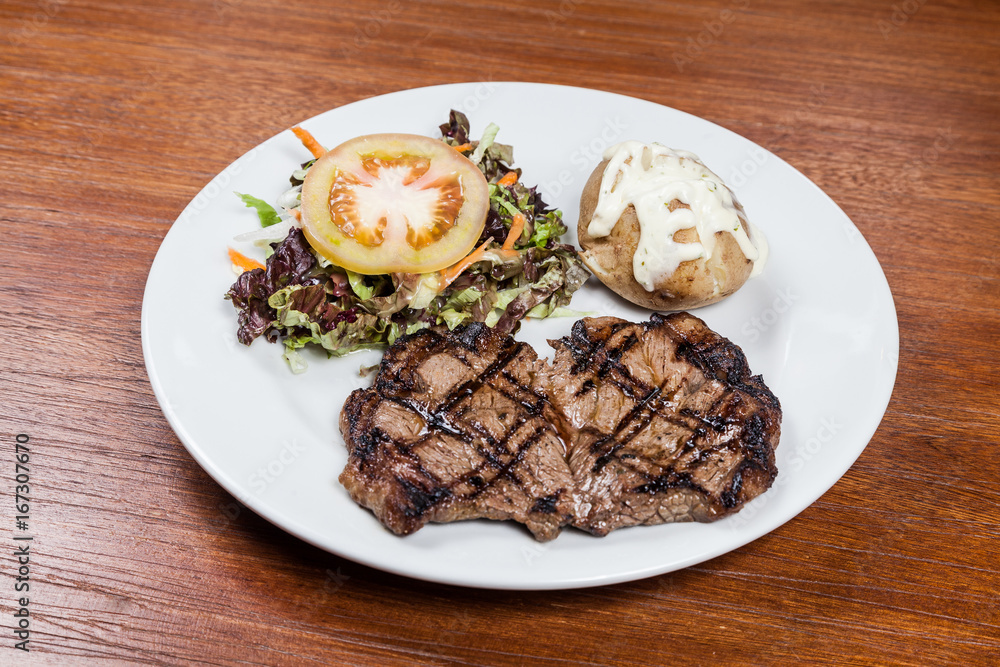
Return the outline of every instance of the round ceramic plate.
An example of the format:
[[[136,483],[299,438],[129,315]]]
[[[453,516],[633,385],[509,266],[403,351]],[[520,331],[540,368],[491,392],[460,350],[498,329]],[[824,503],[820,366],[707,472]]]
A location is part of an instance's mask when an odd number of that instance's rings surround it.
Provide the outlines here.
[[[552,542],[540,544],[519,524],[484,520],[429,526],[406,538],[394,536],[351,500],[337,480],[347,458],[337,419],[348,393],[371,382],[358,377],[359,366],[377,363],[380,353],[366,351],[335,360],[311,353],[307,373],[293,376],[281,358],[282,347],[259,340],[248,348],[236,342],[236,310],[222,297],[234,279],[226,254],[227,245],[252,253],[254,248],[233,243],[233,236],[259,227],[255,216],[232,192],[248,193],[273,203],[288,184],[288,175],[310,156],[290,131],[282,132],[242,156],[209,183],[187,207],[165,237],[148,276],[142,312],[142,343],[150,381],[167,419],[189,452],[220,485],[257,513],[300,539],[355,561],[410,577],[468,586],[513,589],[549,589],[591,586],[638,579],[696,564],[742,546],[788,521],[828,490],[862,453],[885,413],[897,372],[898,332],[893,299],[876,257],[852,222],[817,186],[775,155],[714,123],[647,101],[594,90],[538,84],[485,82],[439,86],[398,92],[346,105],[301,123],[327,147],[366,133],[403,132],[434,136],[453,108],[467,113],[475,137],[492,121],[501,127],[496,141],[511,144],[525,184],[538,184],[547,202],[561,209],[571,230],[576,227],[580,190],[606,147],[627,139],[654,141],[695,152],[734,189],[749,215],[770,241],[771,256],[765,271],[729,299],[696,312],[708,325],[742,347],[753,371],[761,374],[782,403],[784,415],[777,463],[780,472],[772,488],[735,515],[711,524],[678,524],[622,529],[600,539],[570,528]],[[650,313],[627,304],[592,278],[573,299],[573,309],[640,321]],[[550,357],[546,340],[569,334],[572,318],[526,322],[517,337]]]

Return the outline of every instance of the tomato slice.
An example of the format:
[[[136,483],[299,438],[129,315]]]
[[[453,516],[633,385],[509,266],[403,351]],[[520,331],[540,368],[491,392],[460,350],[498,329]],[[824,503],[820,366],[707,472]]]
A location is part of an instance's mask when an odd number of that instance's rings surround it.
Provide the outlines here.
[[[303,232],[312,247],[334,264],[361,274],[381,274],[395,272],[421,273],[435,271],[455,264],[471,251],[482,233],[489,207],[489,185],[477,165],[443,142],[418,135],[396,134],[375,134],[353,138],[321,156],[308,171],[303,185],[301,207]]]

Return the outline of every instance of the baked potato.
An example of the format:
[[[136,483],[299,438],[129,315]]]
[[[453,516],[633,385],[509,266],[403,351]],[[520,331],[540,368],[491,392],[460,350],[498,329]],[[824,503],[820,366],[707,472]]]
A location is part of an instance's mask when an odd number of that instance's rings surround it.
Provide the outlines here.
[[[636,279],[633,262],[639,243],[641,228],[635,206],[629,203],[607,236],[597,237],[591,235],[589,227],[599,200],[603,176],[609,160],[605,159],[593,171],[582,192],[578,233],[582,259],[602,283],[624,298],[642,307],[660,311],[687,310],[715,303],[737,291],[749,279],[755,263],[747,257],[733,233],[726,231],[715,232],[715,243],[709,256],[680,262],[672,273],[658,275],[646,283],[653,288],[648,289]],[[696,227],[681,228],[673,234],[673,241],[686,244],[700,241]],[[733,199],[733,204],[739,213],[739,223],[749,238],[754,236],[740,204]],[[662,202],[672,212],[679,208],[691,208],[677,198]]]

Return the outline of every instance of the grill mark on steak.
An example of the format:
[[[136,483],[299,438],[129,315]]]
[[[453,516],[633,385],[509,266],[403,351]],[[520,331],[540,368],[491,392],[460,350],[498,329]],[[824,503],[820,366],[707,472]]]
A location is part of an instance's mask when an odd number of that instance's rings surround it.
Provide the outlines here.
[[[520,464],[529,448],[537,443],[545,429],[544,427],[540,426],[535,428],[531,435],[519,445],[515,454],[508,463],[503,464],[498,468],[495,476],[491,480],[486,480],[484,486],[476,490],[470,497],[478,495],[484,490],[490,487],[494,481],[502,477],[507,478],[519,486],[523,487],[523,481],[516,475],[516,466]]]
[[[589,367],[590,362],[596,358],[596,354],[604,346],[606,339],[593,340],[589,337],[585,323],[585,319],[575,322],[571,330],[571,335],[569,339],[564,338],[560,341],[567,347],[573,356],[574,363],[570,371],[575,374]],[[613,333],[629,325],[626,321],[621,320],[610,326]]]
[[[450,496],[450,489],[438,487],[426,491],[404,477],[397,477],[397,481],[403,489],[409,501],[405,507],[404,511],[409,517],[420,518],[430,509],[440,501]]]
[[[573,325],[570,339],[562,339],[573,355],[574,361],[570,371],[574,375],[588,371],[592,363],[603,356],[601,363],[595,374],[598,379],[603,380],[613,371],[622,376],[623,381],[612,376],[610,380],[631,398],[652,391],[653,387],[645,386],[634,378],[629,370],[618,363],[622,355],[638,342],[638,336],[630,335],[620,346],[609,349],[605,348],[608,339],[590,340],[587,336],[583,319]],[[585,393],[595,386],[593,380],[587,379],[578,393]],[[621,320],[621,324],[611,326],[614,333],[631,324]]]
[[[634,492],[642,494],[657,495],[666,495],[681,490],[691,491],[700,494],[707,494],[706,490],[694,481],[689,473],[670,471],[655,477],[651,477],[640,471],[636,471],[648,478],[648,482],[635,487]]]
[[[711,521],[733,512],[767,489],[775,479],[774,453],[780,434],[781,405],[759,377],[751,375],[742,351],[689,314],[677,313],[635,324],[614,318],[586,318],[574,324],[570,336],[549,343],[557,350],[552,366],[538,360],[532,348],[482,324],[465,325],[446,335],[425,330],[401,338],[386,352],[372,389],[353,391],[340,416],[350,458],[340,479],[356,501],[372,510],[387,527],[400,534],[409,534],[428,522],[481,518],[518,520],[540,540],[553,539],[567,523],[600,536],[619,527],[675,521]]]
[[[609,442],[615,443],[608,450],[597,457],[591,471],[595,473],[599,472],[621,448],[625,446],[639,433],[648,426],[653,417],[657,412],[656,402],[662,392],[659,387],[652,391],[638,404],[634,407],[616,427],[614,432],[600,438],[591,445],[591,452],[595,454],[602,451]]]
[[[418,414],[424,419],[426,427],[429,431],[435,431],[447,433],[457,438],[464,439],[466,436],[461,430],[451,425],[448,419],[447,413],[442,414],[440,411],[435,411],[429,410],[419,402],[408,398],[393,396],[386,399]]]

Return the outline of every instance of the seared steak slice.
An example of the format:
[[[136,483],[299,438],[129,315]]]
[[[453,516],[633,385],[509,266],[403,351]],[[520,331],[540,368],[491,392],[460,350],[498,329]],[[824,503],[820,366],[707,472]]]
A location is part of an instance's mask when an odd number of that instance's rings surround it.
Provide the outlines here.
[[[478,518],[511,519],[524,523],[539,541],[553,539],[571,518],[573,481],[565,456],[565,447],[551,421],[545,417],[546,399],[534,383],[539,362],[533,348],[482,324],[473,324],[443,335],[426,329],[400,339],[385,353],[373,388],[353,391],[341,412],[340,427],[348,447],[349,461],[339,479],[355,501],[373,511],[380,521],[398,535],[411,534],[426,523]]]
[[[779,441],[781,410],[777,399],[758,376],[752,376],[741,349],[709,329],[701,320],[684,312],[667,316],[653,315],[650,321],[635,324],[611,317],[582,319],[573,326],[571,335],[550,343],[556,350],[553,367],[548,371],[546,390],[557,413],[561,415],[578,496],[573,525],[599,536],[624,526],[682,521],[711,521],[738,510],[746,502],[767,490],[777,474],[773,452]]]

